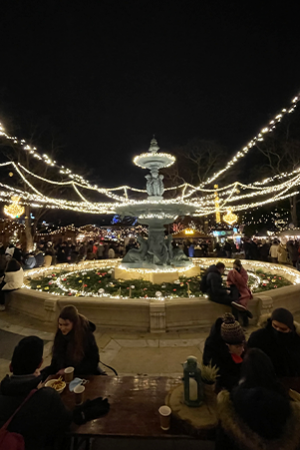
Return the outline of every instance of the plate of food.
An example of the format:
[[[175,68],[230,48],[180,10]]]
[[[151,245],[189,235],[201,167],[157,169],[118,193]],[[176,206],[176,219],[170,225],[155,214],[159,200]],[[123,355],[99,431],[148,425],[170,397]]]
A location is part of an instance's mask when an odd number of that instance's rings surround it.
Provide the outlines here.
[[[62,393],[66,386],[66,384],[63,380],[62,377],[57,378],[59,379],[52,379],[46,382],[45,387],[50,387],[54,389],[60,394]]]

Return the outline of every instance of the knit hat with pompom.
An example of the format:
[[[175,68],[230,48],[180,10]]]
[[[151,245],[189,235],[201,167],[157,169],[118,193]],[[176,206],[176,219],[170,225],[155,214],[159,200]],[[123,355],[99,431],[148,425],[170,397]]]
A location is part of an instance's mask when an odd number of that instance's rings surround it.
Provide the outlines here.
[[[242,328],[238,321],[236,321],[234,316],[230,313],[226,313],[222,318],[223,322],[221,326],[221,336],[224,341],[229,344],[235,345],[243,343],[245,340],[245,336]]]

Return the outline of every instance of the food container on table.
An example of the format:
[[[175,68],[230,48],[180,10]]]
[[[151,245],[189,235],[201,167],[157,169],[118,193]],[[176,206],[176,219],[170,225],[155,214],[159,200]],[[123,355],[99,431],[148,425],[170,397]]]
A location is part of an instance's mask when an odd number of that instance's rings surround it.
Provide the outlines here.
[[[52,385],[56,382],[60,380],[56,379],[52,379],[48,381],[47,381],[45,385],[45,387],[50,387],[54,389],[60,394],[62,393],[66,386],[66,383],[63,381],[60,382],[62,383],[61,386],[63,386],[59,389],[56,388]]]

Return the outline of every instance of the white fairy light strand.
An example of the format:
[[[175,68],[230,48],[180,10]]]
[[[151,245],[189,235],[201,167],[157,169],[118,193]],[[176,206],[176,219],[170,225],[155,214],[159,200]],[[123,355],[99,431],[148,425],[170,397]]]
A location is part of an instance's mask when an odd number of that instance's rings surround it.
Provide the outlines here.
[[[262,128],[260,132],[249,141],[242,149],[237,152],[231,160],[224,166],[226,167],[215,173],[204,182],[199,185],[204,186],[214,181],[221,175],[233,166],[237,162],[242,158],[246,156],[250,149],[256,145],[256,141],[263,141],[265,135],[271,132],[275,129],[277,124],[281,121],[284,116],[291,113],[295,110],[298,103],[300,99],[300,94],[297,94],[292,100],[289,108],[287,109],[285,108],[281,110],[281,113],[277,114],[269,123],[269,124]]]
[[[85,189],[90,189],[96,191],[122,203],[128,201],[127,189],[136,192],[146,193],[145,189],[132,188],[128,186],[122,186],[110,189],[100,188],[96,185],[92,186],[89,182],[83,180],[83,177],[77,176],[77,180],[80,178],[81,183],[74,181],[74,175],[69,169],[64,168],[64,172],[73,179],[72,181],[68,181],[62,182],[50,180],[33,173],[19,163],[17,165],[32,176],[48,183],[59,185],[69,185],[75,188],[74,183],[78,183],[78,186]],[[183,199],[189,197],[197,191],[202,192],[212,192],[208,197],[212,197],[215,190],[213,189],[204,189],[199,186],[193,186],[188,183],[184,183],[182,185],[164,189],[167,191],[182,188],[183,188],[183,194],[176,199]],[[25,140],[18,141],[14,138],[9,136],[5,133],[2,125],[0,123],[0,133],[9,139],[14,139],[14,142],[20,142],[29,153],[34,155],[34,156],[50,165],[56,165],[57,167],[55,160],[54,162],[44,153],[43,158],[35,151],[36,147],[32,148],[26,144]],[[284,173],[262,181],[263,182],[255,182],[249,185],[243,185],[247,189],[257,189],[259,185],[264,185],[268,182],[271,182],[278,178],[290,176],[293,175]],[[38,194],[44,196],[33,185],[26,180],[27,185]],[[218,192],[227,191],[230,187],[235,185],[237,183],[231,183],[233,184],[218,189]],[[124,191],[124,196],[118,196],[111,191],[122,190]],[[185,191],[188,185],[192,190],[186,194]],[[300,169],[296,169],[293,173],[297,173]],[[11,162],[0,164],[3,165],[7,165]],[[80,195],[82,199],[84,198],[81,193]],[[91,203],[86,200],[85,200],[86,203]],[[280,117],[277,118],[279,122]],[[76,190],[76,191],[78,195],[78,190]],[[159,155],[164,155],[163,153]]]

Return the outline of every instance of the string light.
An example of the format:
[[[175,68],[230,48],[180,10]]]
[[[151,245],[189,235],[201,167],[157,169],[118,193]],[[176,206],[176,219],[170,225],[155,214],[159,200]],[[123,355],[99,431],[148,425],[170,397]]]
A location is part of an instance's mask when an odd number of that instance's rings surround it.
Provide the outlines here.
[[[50,180],[33,173],[19,163],[18,166],[32,176],[45,182],[57,185],[74,186],[75,184],[79,187],[91,190],[95,190],[102,194],[106,195],[114,200],[122,202],[128,198],[128,190],[147,194],[145,189],[140,189],[127,186],[121,186],[109,189],[100,188],[96,185],[92,185],[80,175],[74,174],[68,169],[62,166],[60,172],[69,176],[73,180],[61,182]],[[51,166],[60,167],[45,154],[42,155],[38,154],[35,147],[30,147],[24,139],[20,140],[5,133],[4,128],[0,122],[0,134],[11,140],[15,143],[21,144],[23,149],[29,152],[28,154],[42,161]],[[204,189],[200,186],[193,186],[188,183],[184,183],[184,184],[177,186],[166,188],[165,191],[177,190],[178,189],[183,189],[182,199],[191,196],[195,191],[204,192],[214,192],[214,190]],[[263,181],[264,182],[256,182],[252,185],[248,185],[247,188],[251,189],[255,189],[257,185],[264,184],[269,181],[271,182],[278,178],[291,175],[289,174],[283,173]],[[171,155],[163,153],[159,153],[157,157],[162,159],[167,157],[172,165],[176,158]],[[118,196],[112,193],[114,191],[123,190],[123,196]],[[234,185],[230,185],[219,189],[219,193],[229,188]],[[135,159],[137,163],[139,157],[149,155],[148,153],[137,156]],[[192,189],[186,193],[187,186]],[[9,162],[1,165],[10,164],[14,164]],[[292,172],[295,173],[300,171],[299,170]]]
[[[214,187],[216,190],[214,194],[215,199],[214,200],[215,204],[216,222],[216,223],[220,223],[221,222],[220,209],[219,198],[217,188],[218,190],[218,186],[217,183]]]
[[[224,168],[219,171],[215,173],[204,182],[199,185],[204,186],[214,181],[221,175],[233,166],[240,159],[247,155],[250,149],[256,145],[256,141],[263,141],[266,134],[271,132],[275,129],[277,124],[281,121],[284,116],[291,113],[295,110],[298,103],[300,99],[300,94],[299,94],[293,98],[291,102],[291,106],[287,109],[287,108],[282,109],[281,113],[276,115],[269,123],[269,124],[262,129],[260,133],[255,136],[240,150],[234,155],[232,159],[228,162]]]
[[[122,186],[110,189],[100,188],[96,185],[92,185],[82,177],[73,173],[63,166],[59,166],[45,154],[40,155],[35,147],[29,146],[24,139],[19,140],[14,137],[7,135],[0,122],[0,134],[20,145],[31,156],[51,166],[60,167],[60,173],[67,175],[72,180],[66,181],[53,181],[34,173],[19,163],[11,162],[0,164],[1,167],[11,164],[17,173],[32,192],[26,192],[0,183],[4,190],[0,192],[0,197],[7,198],[12,192],[19,195],[19,201],[24,205],[29,204],[34,207],[42,207],[64,209],[90,213],[109,214],[114,213],[122,207],[126,207],[131,205],[145,207],[149,205],[157,205],[164,209],[168,205],[176,205],[181,207],[183,212],[195,213],[195,215],[206,215],[227,210],[226,203],[240,203],[230,206],[231,210],[228,218],[233,211],[238,211],[284,199],[297,194],[299,192],[288,192],[300,183],[300,169],[295,170],[291,173],[284,173],[247,185],[237,182],[219,189],[217,185],[215,189],[204,189],[203,186],[214,180],[230,166],[243,156],[254,146],[256,141],[262,140],[265,135],[272,131],[285,114],[291,113],[296,107],[299,100],[298,96],[293,99],[291,109],[285,109],[279,114],[253,138],[243,150],[237,154],[227,166],[204,183],[198,186],[193,186],[187,183],[181,184],[182,194],[173,200],[163,199],[157,202],[148,200],[138,201],[128,198],[128,191],[146,193],[145,189],[138,189],[127,186]],[[24,174],[25,173],[44,182],[59,186],[71,186],[82,201],[77,202],[61,199],[50,198],[35,187]],[[162,165],[167,167],[175,162],[175,157],[166,153],[155,153],[159,149],[156,145],[152,158],[157,167]],[[90,202],[79,189],[87,189],[106,195],[113,202]],[[158,218],[174,218],[166,211],[160,212],[142,213],[140,219]],[[144,162],[149,159],[149,153],[144,153],[134,158],[134,163],[140,167],[145,168],[148,166]],[[242,199],[251,198],[257,196],[265,197],[260,201],[246,204],[240,204]],[[192,198],[192,194],[207,193],[200,198]],[[239,189],[252,191],[241,195]],[[120,190],[124,191],[122,195],[115,193]],[[177,189],[180,187],[176,186],[165,190]],[[285,178],[289,178],[281,183],[277,182]],[[276,186],[271,184],[277,181]]]
[[[108,265],[111,270],[120,263],[120,259],[102,261],[98,261],[95,267],[95,261],[88,261],[78,264],[61,264],[58,266],[52,266],[48,268],[41,268],[29,270],[24,273],[24,281],[23,288],[32,289],[27,283],[27,279],[50,275],[58,269],[60,273],[55,281],[54,279],[52,284],[56,284],[63,292],[70,293],[76,296],[113,299],[128,299],[130,296],[113,295],[106,293],[104,289],[97,293],[92,293],[88,292],[83,289],[79,290],[66,287],[62,280],[74,275],[84,272],[93,271],[96,269],[108,269]],[[251,288],[256,290],[265,280],[255,271],[258,269],[264,272],[273,272],[276,268],[276,272],[285,276],[295,285],[300,283],[300,275],[297,270],[283,266],[275,266],[271,263],[255,261],[242,261],[243,265],[246,266],[249,276],[255,280]],[[218,262],[222,261],[226,267],[231,267],[233,262],[232,259],[208,258],[193,258],[194,264],[204,269]],[[163,301],[167,299],[179,298],[177,295],[167,296],[160,295],[153,297],[147,297],[146,301],[151,300]],[[124,267],[123,269],[129,271],[133,271],[142,275],[151,270],[147,269],[129,269]],[[172,271],[184,273],[187,268],[179,268]],[[61,293],[51,291],[51,295],[61,296]],[[40,292],[45,292],[44,289],[35,289]],[[68,274],[60,274],[66,270]]]

